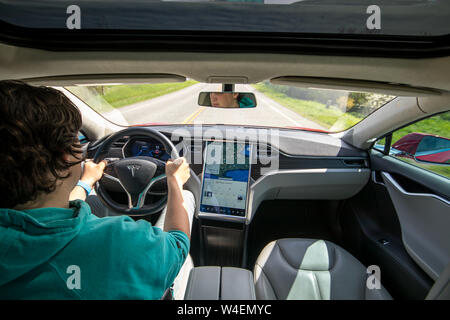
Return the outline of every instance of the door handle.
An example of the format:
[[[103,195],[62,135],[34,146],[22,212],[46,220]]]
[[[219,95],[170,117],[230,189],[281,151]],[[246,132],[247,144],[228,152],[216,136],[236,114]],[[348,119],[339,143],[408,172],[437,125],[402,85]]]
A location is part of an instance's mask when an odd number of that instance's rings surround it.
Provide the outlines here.
[[[382,178],[380,182],[377,177],[377,173],[376,171],[372,171],[371,175],[372,181],[376,184],[380,185],[385,186],[384,181],[383,183]],[[381,177],[381,174],[380,175]]]

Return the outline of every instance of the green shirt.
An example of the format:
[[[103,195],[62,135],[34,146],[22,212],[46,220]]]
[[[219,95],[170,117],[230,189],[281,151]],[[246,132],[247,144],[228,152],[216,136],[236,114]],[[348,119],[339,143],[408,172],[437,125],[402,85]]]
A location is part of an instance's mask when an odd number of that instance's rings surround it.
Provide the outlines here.
[[[242,108],[254,108],[255,106],[255,105],[251,99],[247,97],[243,97],[239,102],[239,107]]]
[[[78,200],[70,202],[70,209],[56,208],[47,208],[18,211],[11,209],[0,209],[0,299],[159,299],[174,280],[184,262],[189,250],[189,240],[186,234],[180,231],[165,232],[144,220],[135,221],[127,216],[122,216],[99,218],[92,214],[89,205],[83,201]]]

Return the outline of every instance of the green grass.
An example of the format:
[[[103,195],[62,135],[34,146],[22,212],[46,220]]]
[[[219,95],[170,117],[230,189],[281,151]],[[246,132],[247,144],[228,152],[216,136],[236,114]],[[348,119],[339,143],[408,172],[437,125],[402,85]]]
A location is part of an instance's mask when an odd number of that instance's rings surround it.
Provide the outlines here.
[[[443,114],[434,116],[430,118],[422,120],[403,128],[398,130],[393,133],[392,143],[394,143],[404,136],[410,133],[416,132],[417,133],[424,133],[436,135],[443,137],[450,138],[450,112],[448,112]]]
[[[427,170],[438,174],[447,178],[450,178],[450,165],[436,165],[418,162],[413,159],[396,157],[399,159],[413,165]]]
[[[142,85],[129,85],[109,86],[105,86],[103,98],[113,107],[117,108],[150,99],[183,89],[194,84],[199,83],[193,80],[189,80],[181,83],[144,84]]]
[[[65,87],[67,89],[96,111],[100,113],[106,113],[118,108],[164,95],[177,91],[198,83],[192,79],[181,83],[167,83],[153,84],[131,85],[114,85],[101,87],[85,86],[75,86]]]
[[[362,119],[350,114],[343,112],[336,108],[332,107],[327,108],[325,104],[314,101],[303,100],[290,97],[285,94],[267,86],[263,83],[259,83],[253,86],[255,89],[272,99],[281,105],[297,113],[303,117],[315,122],[320,125],[328,129],[332,128],[335,132],[344,130],[356,124]]]

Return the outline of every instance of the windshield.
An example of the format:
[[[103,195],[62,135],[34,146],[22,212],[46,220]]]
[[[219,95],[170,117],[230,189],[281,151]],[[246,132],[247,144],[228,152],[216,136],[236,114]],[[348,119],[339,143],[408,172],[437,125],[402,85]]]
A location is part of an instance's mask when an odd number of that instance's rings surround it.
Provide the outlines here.
[[[223,85],[202,83],[191,80],[180,83],[170,83],[127,85],[89,86],[71,86],[65,88],[109,121],[122,126],[168,124],[202,124],[213,125],[217,124],[293,128],[330,132],[337,132],[345,130],[354,125],[395,97],[387,95],[364,92],[305,88],[283,85],[275,85],[267,81],[250,85],[236,84],[234,92],[254,93],[257,104],[255,108],[235,109],[228,109],[198,106],[198,99],[200,92],[221,91]]]

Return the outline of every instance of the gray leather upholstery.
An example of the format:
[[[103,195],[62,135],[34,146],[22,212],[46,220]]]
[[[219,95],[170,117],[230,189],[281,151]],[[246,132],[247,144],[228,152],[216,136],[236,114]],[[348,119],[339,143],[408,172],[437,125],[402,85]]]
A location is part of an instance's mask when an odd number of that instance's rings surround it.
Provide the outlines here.
[[[254,285],[253,280],[253,275],[251,271],[245,269],[230,267],[222,267],[221,296],[221,300],[256,300]]]
[[[184,299],[189,300],[256,300],[254,285],[253,280],[253,275],[251,271],[245,269],[230,267],[211,266],[207,267],[196,267],[191,270]]]
[[[426,300],[450,300],[450,264],[448,264],[431,289],[426,298]]]
[[[270,243],[263,249],[255,264],[254,273],[255,290],[257,299],[300,299],[315,300],[330,299],[369,300],[391,299],[390,295],[382,286],[378,289],[369,289],[366,283],[369,275],[365,267],[349,253],[337,245],[327,241],[312,239],[281,239]]]
[[[218,300],[220,292],[221,271],[221,267],[216,266],[214,267],[196,267],[191,270],[188,282],[184,299],[187,300]]]

